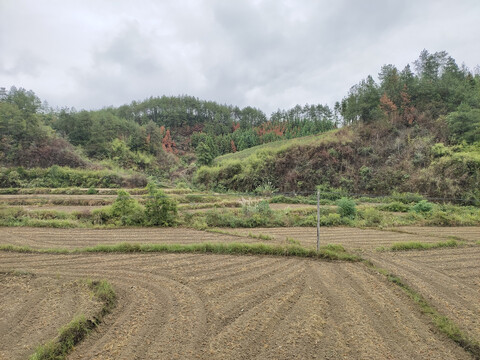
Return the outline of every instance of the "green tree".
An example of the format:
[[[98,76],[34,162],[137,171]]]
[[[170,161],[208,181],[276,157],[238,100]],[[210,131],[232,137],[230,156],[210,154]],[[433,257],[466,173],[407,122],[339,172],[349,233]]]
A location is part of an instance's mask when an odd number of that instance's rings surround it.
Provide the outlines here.
[[[464,140],[469,143],[480,141],[480,109],[473,109],[466,105],[461,105],[457,111],[449,114],[446,119],[450,130],[452,134],[452,139],[456,142],[460,142]]]
[[[146,224],[152,226],[172,226],[176,224],[177,210],[177,205],[175,201],[171,199],[161,190],[157,189],[153,186],[149,184],[149,191],[145,205],[145,210]]]
[[[114,218],[118,219],[121,225],[129,225],[138,224],[141,218],[141,209],[137,201],[133,198],[130,195],[127,191],[123,190],[118,190],[117,197],[111,207],[111,213]]]
[[[198,146],[196,150],[197,162],[200,165],[211,165],[215,157],[213,153],[211,148],[204,142],[203,142],[198,145]]]

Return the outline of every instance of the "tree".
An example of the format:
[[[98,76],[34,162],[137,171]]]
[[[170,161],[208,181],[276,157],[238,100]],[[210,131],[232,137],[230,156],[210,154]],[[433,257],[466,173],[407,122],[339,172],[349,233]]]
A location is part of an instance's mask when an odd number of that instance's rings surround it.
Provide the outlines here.
[[[211,165],[215,157],[212,152],[211,148],[204,142],[201,142],[196,149],[197,163],[200,165]]]
[[[157,189],[149,183],[148,189],[149,188],[147,199],[145,203],[145,211],[146,221],[147,225],[154,226],[171,226],[175,225],[176,221],[177,211],[177,205],[175,201],[167,197],[167,195],[161,190]]]
[[[473,109],[466,105],[461,105],[457,111],[449,114],[446,119],[450,130],[452,134],[452,139],[456,142],[460,142],[464,140],[469,143],[480,141],[480,109]]]

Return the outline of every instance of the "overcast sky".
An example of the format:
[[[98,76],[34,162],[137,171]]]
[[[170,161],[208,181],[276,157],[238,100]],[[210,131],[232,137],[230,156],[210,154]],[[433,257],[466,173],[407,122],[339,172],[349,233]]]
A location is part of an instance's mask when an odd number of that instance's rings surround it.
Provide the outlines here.
[[[400,69],[415,60],[423,48],[431,52],[445,50],[460,64],[464,63],[471,69],[480,63],[480,1],[476,0],[396,0],[171,0],[90,0],[0,0],[0,87],[16,86],[32,90],[52,106],[94,109],[112,105],[116,106],[153,96],[186,94],[202,99],[240,106],[254,106],[269,114],[279,108],[286,109],[298,104],[332,104],[346,95],[350,87],[370,74],[376,77],[382,64],[394,64]]]

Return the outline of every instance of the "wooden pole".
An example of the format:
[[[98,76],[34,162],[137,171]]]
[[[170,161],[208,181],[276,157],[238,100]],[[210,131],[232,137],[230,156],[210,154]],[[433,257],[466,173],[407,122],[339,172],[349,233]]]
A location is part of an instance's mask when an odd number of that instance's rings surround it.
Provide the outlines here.
[[[320,192],[318,188],[317,190],[317,252],[319,252],[320,242]]]

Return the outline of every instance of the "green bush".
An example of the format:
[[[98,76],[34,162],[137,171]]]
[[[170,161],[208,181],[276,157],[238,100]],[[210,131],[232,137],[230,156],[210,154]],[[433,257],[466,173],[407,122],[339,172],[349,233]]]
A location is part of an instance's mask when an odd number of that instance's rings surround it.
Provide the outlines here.
[[[122,225],[140,225],[143,221],[144,212],[142,208],[134,198],[132,198],[128,192],[124,190],[119,190],[118,195],[114,203],[112,204],[110,209],[112,217],[116,220]]]
[[[408,193],[410,192],[403,193],[393,192],[391,198],[395,201],[400,202],[404,204],[408,204],[417,203],[425,199],[423,196],[417,193]]]
[[[177,203],[173,200],[167,197],[167,196],[163,191],[150,186],[149,189],[149,193],[145,202],[145,224],[152,226],[172,226],[176,224],[177,220]]]
[[[429,202],[426,200],[422,200],[420,201],[412,207],[412,210],[417,213],[427,213],[431,212],[433,208],[433,204]]]
[[[368,227],[372,227],[377,226],[381,224],[383,219],[382,215],[377,209],[370,207],[367,208],[359,212],[359,216],[363,219],[363,225]]]
[[[380,206],[380,210],[382,211],[401,212],[407,212],[410,210],[410,206],[404,203],[398,201],[394,201],[394,202]]]
[[[345,218],[354,219],[356,216],[357,211],[355,202],[351,199],[345,197],[340,199],[337,203],[338,208],[337,211],[340,216]]]

